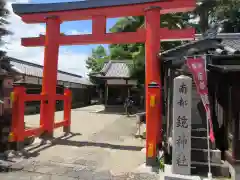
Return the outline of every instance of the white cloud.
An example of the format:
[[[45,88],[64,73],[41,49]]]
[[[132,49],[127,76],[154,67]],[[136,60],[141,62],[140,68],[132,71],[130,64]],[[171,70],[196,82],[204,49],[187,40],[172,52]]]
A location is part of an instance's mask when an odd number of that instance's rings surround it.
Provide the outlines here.
[[[77,35],[82,33],[76,30],[71,30],[67,32],[64,34],[69,35]]]
[[[69,31],[68,31],[65,33],[63,34],[70,35],[79,35],[84,34],[88,34],[90,33],[86,30],[82,32],[74,29]]]
[[[21,46],[21,37],[35,37],[41,34],[45,34],[45,26],[42,24],[26,24],[22,22],[20,17],[14,14],[11,7],[11,3],[15,2],[22,3],[28,3],[30,0],[11,0],[7,2],[7,7],[11,13],[7,20],[11,23],[6,27],[13,32],[13,35],[5,37],[4,39],[7,43],[4,48],[6,49],[9,56],[23,60],[39,64],[43,64],[43,59],[44,47],[38,47],[34,48],[26,47]],[[60,48],[59,59],[59,69],[69,72],[78,74],[86,76],[88,72],[85,61],[87,58],[88,54],[80,53],[73,52],[70,47],[64,47]],[[79,34],[81,33],[75,30],[69,30],[70,34]]]
[[[29,0],[8,0],[8,2],[13,3],[29,3]]]

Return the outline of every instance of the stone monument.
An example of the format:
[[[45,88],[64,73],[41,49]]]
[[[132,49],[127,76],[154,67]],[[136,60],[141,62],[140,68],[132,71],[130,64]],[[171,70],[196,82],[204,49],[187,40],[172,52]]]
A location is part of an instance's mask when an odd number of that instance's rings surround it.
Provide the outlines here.
[[[164,178],[166,180],[177,180],[194,179],[190,176],[191,174],[191,117],[192,95],[192,78],[182,75],[175,78],[174,79],[173,102],[173,134],[172,165],[171,172],[167,173]],[[193,178],[196,179],[196,177]]]

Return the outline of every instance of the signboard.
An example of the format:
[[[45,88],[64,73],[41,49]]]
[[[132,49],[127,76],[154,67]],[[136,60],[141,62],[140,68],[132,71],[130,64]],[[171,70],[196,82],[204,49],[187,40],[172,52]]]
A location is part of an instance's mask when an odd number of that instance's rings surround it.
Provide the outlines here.
[[[129,85],[137,85],[137,81],[135,80],[128,80],[127,83]]]
[[[127,81],[123,79],[109,79],[108,81],[107,79],[107,84],[112,85],[126,85],[127,83]]]
[[[201,57],[197,58],[189,58],[187,61],[187,65],[189,69],[192,73],[197,89],[202,101],[206,112],[207,118],[209,122],[209,134],[211,142],[213,142],[215,141],[212,123],[210,110],[210,106],[208,96],[207,80],[206,73],[205,64],[205,60]]]
[[[174,79],[173,110],[173,139],[172,162],[172,171],[174,174],[189,175],[191,174],[191,107],[192,95],[191,97],[192,91],[192,80],[190,77],[181,75],[182,76],[179,76]]]
[[[137,85],[137,81],[135,80],[131,80],[117,79],[109,79],[108,81],[107,79],[107,84],[112,85]]]

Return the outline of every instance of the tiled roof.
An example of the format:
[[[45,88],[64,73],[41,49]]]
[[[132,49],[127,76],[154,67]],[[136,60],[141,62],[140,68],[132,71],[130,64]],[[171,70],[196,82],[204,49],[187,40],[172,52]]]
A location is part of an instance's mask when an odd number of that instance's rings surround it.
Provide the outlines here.
[[[216,37],[217,39],[221,39],[222,41],[221,45],[222,44],[224,46],[234,49],[236,51],[240,51],[240,33],[219,33]],[[201,38],[201,34],[196,34],[196,39],[200,39]]]
[[[112,60],[110,61],[105,63],[101,71],[99,76],[102,76],[108,78],[130,78],[130,69],[132,65],[131,61],[127,60]]]
[[[224,46],[232,48],[237,51],[240,51],[240,36],[239,39],[223,39],[222,43],[220,43]]]
[[[216,39],[203,39],[201,38],[201,34],[195,34],[196,40],[182,45],[160,53],[161,59],[166,61],[171,60],[178,61],[185,57],[186,56],[190,56],[198,54],[205,54],[205,53],[226,55],[227,54],[229,55],[240,54],[240,33],[219,33],[216,37]]]
[[[26,75],[31,76],[42,78],[43,70],[43,66],[37,64],[31,63],[16,59],[12,58],[10,58],[10,64],[21,73]],[[86,85],[91,85],[92,83],[87,79],[82,77],[82,76],[58,70],[57,79],[60,81],[69,82]]]

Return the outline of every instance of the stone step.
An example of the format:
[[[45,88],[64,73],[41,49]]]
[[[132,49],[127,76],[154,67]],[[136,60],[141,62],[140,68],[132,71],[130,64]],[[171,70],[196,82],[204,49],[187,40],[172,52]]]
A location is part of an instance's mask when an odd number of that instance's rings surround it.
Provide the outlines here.
[[[191,161],[200,162],[208,162],[208,150],[206,149],[198,149],[192,148],[191,151]],[[214,163],[219,163],[220,165],[221,161],[221,151],[217,149],[218,150],[210,150],[211,162]]]
[[[226,164],[222,163],[221,164],[217,163],[211,163],[211,170],[213,177],[230,177],[229,168]],[[207,176],[209,170],[208,169],[208,163],[204,162],[192,162],[191,165],[191,173],[192,175]]]
[[[14,161],[10,160],[4,160],[0,159],[0,173],[3,172],[8,172],[17,171],[21,171],[23,168],[23,166],[21,162],[22,160],[21,161],[19,160]]]
[[[207,130],[204,128],[196,128],[191,130],[191,135],[197,137],[207,137]]]
[[[208,149],[207,141],[207,137],[202,137],[192,136],[191,139],[191,148],[200,149]],[[210,148],[212,149],[216,149],[215,146],[216,145],[210,142]]]

